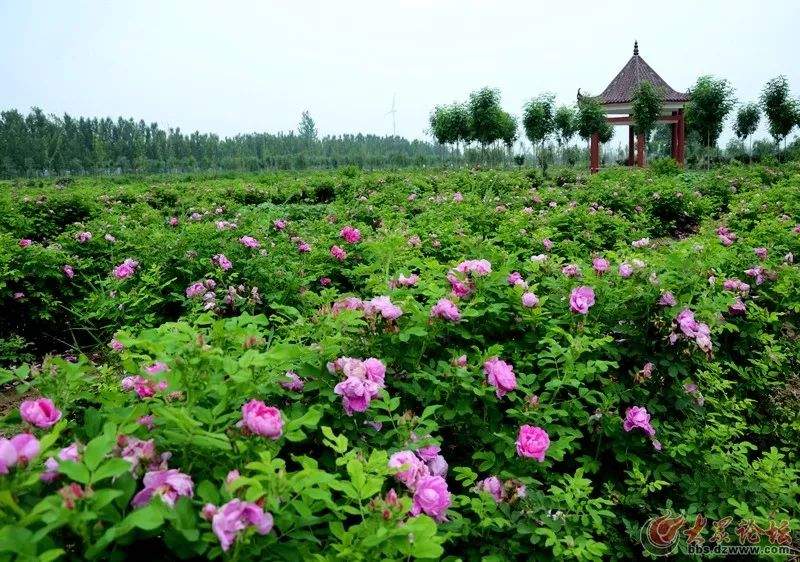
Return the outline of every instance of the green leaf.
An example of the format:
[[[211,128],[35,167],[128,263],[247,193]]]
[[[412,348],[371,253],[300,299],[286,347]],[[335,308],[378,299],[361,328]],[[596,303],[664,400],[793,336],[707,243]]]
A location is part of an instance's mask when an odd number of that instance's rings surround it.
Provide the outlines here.
[[[131,513],[122,521],[121,526],[126,529],[139,528],[145,530],[153,530],[158,528],[164,523],[164,519],[160,511],[152,505],[148,505]]]
[[[216,486],[206,479],[200,482],[197,488],[197,494],[198,498],[207,503],[210,503],[216,505],[219,503],[219,492]]]
[[[96,472],[92,474],[91,481],[93,483],[99,482],[107,478],[112,478],[120,475],[131,469],[131,464],[129,461],[119,458],[113,458],[108,460],[103,464],[99,468]]]
[[[82,484],[86,484],[90,482],[90,473],[85,465],[72,461],[61,461],[59,464],[59,472],[71,479]]]
[[[109,454],[115,445],[115,435],[112,433],[104,433],[89,442],[86,447],[83,456],[82,461],[90,471],[94,471],[99,465],[107,454]]]

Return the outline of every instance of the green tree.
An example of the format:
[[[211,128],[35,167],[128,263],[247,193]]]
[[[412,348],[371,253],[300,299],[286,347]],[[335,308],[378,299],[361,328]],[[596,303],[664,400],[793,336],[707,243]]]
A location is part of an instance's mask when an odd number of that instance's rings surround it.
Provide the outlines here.
[[[484,150],[489,145],[503,138],[504,113],[500,105],[500,94],[498,90],[485,87],[470,94],[467,106],[469,118],[470,139],[479,142]]]
[[[536,149],[537,158],[544,173],[546,173],[549,151],[545,151],[545,143],[555,130],[554,109],[554,103],[555,97],[551,94],[542,94],[527,103],[523,108],[523,125],[527,137],[531,143]]]
[[[577,132],[578,128],[578,118],[576,109],[569,106],[561,106],[556,109],[554,116],[554,123],[557,141],[560,147],[568,144]]]
[[[760,102],[769,123],[769,130],[777,145],[786,138],[800,118],[800,109],[798,101],[791,98],[788,80],[782,75],[767,82],[761,95]]]
[[[304,140],[307,145],[313,144],[317,139],[318,132],[314,121],[307,110],[302,112],[301,119],[298,128],[299,137]]]
[[[578,108],[577,130],[580,137],[586,140],[591,139],[592,135],[597,133],[601,143],[605,143],[611,140],[613,136],[613,126],[607,120],[601,103],[595,98],[585,96],[579,101]]]
[[[734,126],[734,131],[737,137],[743,141],[750,138],[749,160],[752,161],[752,136],[755,132],[758,126],[760,119],[760,111],[757,103],[748,103],[739,108]]]
[[[715,146],[723,128],[724,120],[735,105],[734,89],[727,80],[706,75],[698,78],[694,87],[690,89],[691,101],[687,104],[686,115],[687,129],[697,132],[706,150],[706,162],[708,167],[710,149]]]
[[[646,144],[649,140],[650,135],[663,111],[664,99],[663,91],[661,91],[648,81],[642,81],[635,89],[632,101],[631,115],[636,132],[643,134]]]

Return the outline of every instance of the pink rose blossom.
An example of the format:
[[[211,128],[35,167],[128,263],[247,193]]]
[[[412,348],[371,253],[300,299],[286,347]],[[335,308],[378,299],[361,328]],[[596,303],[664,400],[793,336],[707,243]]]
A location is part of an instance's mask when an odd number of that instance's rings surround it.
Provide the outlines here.
[[[676,306],[677,302],[674,296],[671,292],[667,291],[662,293],[658,302],[659,305],[667,307],[672,306]]]
[[[59,461],[74,461],[76,462],[80,460],[79,447],[79,443],[74,443],[66,447],[61,449],[57,456],[59,458],[50,457],[44,462],[45,470],[41,475],[40,480],[47,482],[51,482],[57,478],[59,473]]]
[[[597,257],[593,259],[593,269],[597,275],[602,275],[608,271],[610,267],[609,261],[601,257]]]
[[[132,259],[127,258],[119,265],[114,268],[113,273],[118,279],[125,279],[131,277],[135,272],[138,267],[138,262]]]
[[[38,456],[40,449],[40,444],[38,440],[34,435],[27,433],[21,433],[11,438],[10,442],[16,451],[18,463],[26,463]]]
[[[92,233],[87,231],[82,231],[84,232],[80,232],[75,235],[76,240],[80,243],[84,243],[89,242],[92,238]]]
[[[546,452],[550,445],[550,440],[546,431],[541,428],[525,424],[520,428],[516,444],[517,455],[525,457],[533,458],[543,463]]]
[[[733,304],[729,308],[729,313],[732,315],[746,315],[746,306],[740,297],[737,296]]]
[[[134,497],[131,503],[135,507],[139,507],[150,502],[153,496],[160,496],[164,503],[172,508],[179,497],[193,497],[193,491],[194,484],[190,476],[175,469],[167,469],[169,470],[149,471],[145,474],[143,481],[144,488],[138,493]]]
[[[276,230],[281,231],[285,229],[288,222],[284,219],[276,219],[278,220],[273,221],[273,225]]]
[[[549,239],[547,238],[542,240],[542,244],[544,248],[546,251],[550,251],[554,247],[554,243]]]
[[[73,267],[70,265],[65,265],[61,268],[67,278],[70,279],[74,278],[75,273]]]
[[[497,357],[492,357],[484,363],[484,371],[490,384],[496,388],[496,397],[501,398],[517,387],[517,381],[511,365],[502,360]]]
[[[194,298],[203,295],[206,291],[206,287],[200,282],[196,282],[187,287],[185,293],[188,298]]]
[[[32,243],[32,239],[21,239],[17,242],[20,248],[25,248],[29,247]]]
[[[0,474],[8,474],[10,468],[16,464],[18,460],[18,456],[17,451],[11,441],[5,438],[0,438]]]
[[[347,256],[347,252],[342,248],[335,245],[331,247],[330,252],[331,256],[340,261],[344,261]]]
[[[308,243],[304,242],[301,241],[298,245],[297,247],[299,252],[302,253],[308,253],[311,251],[311,247]]]
[[[439,318],[453,322],[458,322],[460,319],[460,313],[456,305],[448,299],[444,298],[438,301],[431,310],[430,314],[431,318]]]
[[[429,475],[429,470],[425,463],[416,456],[412,451],[406,450],[394,453],[390,458],[388,462],[389,468],[396,469],[404,468],[395,474],[395,478],[406,485],[410,490],[414,490],[418,481],[422,478]]]
[[[360,241],[361,237],[361,234],[359,230],[353,227],[349,226],[345,226],[340,232],[340,236],[349,244],[354,244]]]
[[[759,247],[754,249],[754,252],[758,258],[762,261],[765,261],[767,258],[768,252],[767,248],[763,247]]]
[[[356,377],[349,377],[338,383],[334,388],[334,393],[342,396],[343,402],[343,406],[347,415],[350,416],[355,412],[364,412],[368,407],[372,399],[376,397],[379,393],[381,385],[369,380]]]
[[[175,227],[179,225],[179,218],[174,216],[169,218],[168,224],[173,227]]]
[[[466,366],[467,364],[467,356],[465,355],[461,355],[454,360],[455,365],[462,368]]]
[[[400,317],[403,313],[399,307],[393,304],[388,296],[379,296],[381,297],[376,297],[364,303],[364,316],[373,317],[379,314],[387,321],[393,321]]]
[[[522,305],[527,308],[532,308],[537,306],[539,302],[538,297],[534,293],[530,292],[526,292],[521,296]]]
[[[271,439],[276,440],[283,434],[283,421],[280,410],[274,407],[268,406],[260,400],[253,399],[242,406],[242,420],[239,424],[251,432]]]
[[[237,537],[249,527],[255,528],[260,535],[267,535],[273,527],[273,518],[269,511],[265,513],[261,507],[254,503],[234,499],[217,509],[207,506],[203,508],[204,515],[212,517],[212,529],[219,539],[222,550],[227,552]]]
[[[503,499],[505,494],[502,481],[495,476],[490,476],[479,482],[476,487],[477,490],[485,492],[491,495],[495,502],[500,503]]]
[[[595,303],[595,294],[592,288],[585,286],[574,288],[570,295],[570,308],[574,313],[587,314],[589,310]]]
[[[463,196],[460,192],[456,192],[453,196],[453,201],[457,203],[459,203],[463,201]]]
[[[629,432],[636,428],[642,429],[647,435],[652,437],[655,433],[655,431],[650,422],[650,415],[644,407],[633,406],[626,410],[626,416],[622,426],[626,432]]]
[[[416,453],[423,462],[428,462],[436,458],[441,451],[441,447],[437,445],[433,444],[417,449]]]
[[[465,274],[471,274],[479,276],[485,276],[491,273],[492,270],[490,262],[482,259],[480,260],[467,260],[461,263],[456,267],[456,271]]]
[[[567,264],[561,270],[564,275],[568,277],[580,277],[581,273],[580,269],[577,265],[573,264]]]
[[[632,242],[632,247],[638,249],[643,248],[649,245],[650,241],[649,238],[643,238]]]
[[[507,281],[509,285],[514,286],[519,286],[526,287],[527,283],[524,280],[519,272],[515,271],[508,275]]]
[[[225,271],[227,271],[232,268],[232,264],[228,258],[223,254],[217,254],[212,257],[212,264],[213,264]]]
[[[122,351],[125,347],[118,339],[114,338],[110,341],[109,346],[114,351],[118,352]]]
[[[52,400],[48,398],[40,398],[35,400],[27,400],[22,402],[19,409],[23,421],[40,428],[49,428],[56,424],[62,417],[62,413],[55,406]]]
[[[454,297],[460,298],[464,298],[470,295],[472,291],[472,287],[459,279],[454,275],[450,274],[446,277],[451,286],[451,292]]]
[[[280,381],[282,387],[288,390],[299,392],[303,390],[304,386],[304,381],[293,371],[287,371],[285,375],[284,380]]]
[[[445,480],[440,476],[426,476],[420,478],[414,491],[413,502],[411,510],[411,514],[415,516],[424,513],[430,516],[439,522],[447,520],[445,514],[451,503],[451,497]]]
[[[430,475],[435,476],[446,476],[448,469],[448,464],[442,455],[439,454],[430,460],[426,462]]]
[[[624,278],[630,277],[633,273],[633,269],[627,262],[623,262],[619,267],[618,271],[620,276]]]
[[[260,248],[260,242],[256,239],[252,237],[248,236],[242,236],[239,240],[241,244],[249,248]]]

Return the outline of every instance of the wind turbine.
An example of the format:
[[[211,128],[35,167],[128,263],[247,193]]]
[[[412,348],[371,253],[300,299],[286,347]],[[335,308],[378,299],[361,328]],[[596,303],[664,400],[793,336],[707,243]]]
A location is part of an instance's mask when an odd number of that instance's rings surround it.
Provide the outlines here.
[[[396,105],[396,94],[393,94],[393,98],[392,103],[391,110],[384,115],[392,114],[393,128],[393,136],[396,136],[396,112],[397,114]]]

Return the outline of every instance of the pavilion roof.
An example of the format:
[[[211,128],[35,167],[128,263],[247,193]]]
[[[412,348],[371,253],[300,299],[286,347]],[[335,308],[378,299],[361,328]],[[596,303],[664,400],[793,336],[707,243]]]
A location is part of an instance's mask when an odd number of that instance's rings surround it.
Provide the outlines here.
[[[639,54],[638,47],[638,42],[635,41],[633,55],[612,81],[598,97],[599,101],[604,104],[628,103],[632,101],[634,93],[640,82],[647,81],[663,91],[665,102],[688,102],[691,96],[687,93],[678,92],[668,85],[644,60]]]

